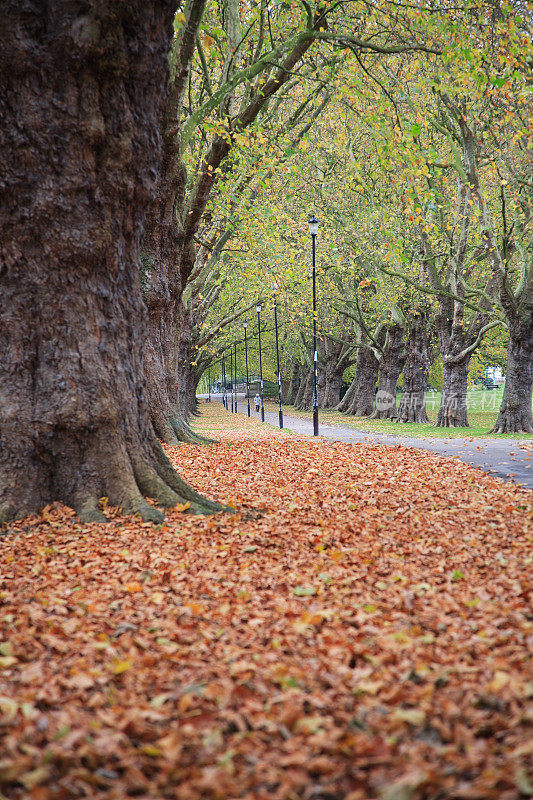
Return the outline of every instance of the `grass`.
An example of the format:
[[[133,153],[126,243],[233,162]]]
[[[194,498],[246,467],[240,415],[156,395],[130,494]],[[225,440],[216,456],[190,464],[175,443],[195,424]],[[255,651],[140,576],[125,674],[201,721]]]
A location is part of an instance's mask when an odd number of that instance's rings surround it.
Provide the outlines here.
[[[329,410],[320,410],[320,417],[324,423],[342,425],[364,431],[422,438],[455,438],[532,439],[532,434],[488,434],[496,420],[503,393],[503,388],[495,390],[468,390],[467,397],[469,427],[449,428],[435,428],[432,423],[436,420],[441,398],[441,392],[429,392],[426,399],[427,410],[430,420],[430,424],[399,424],[390,420],[376,420],[365,417],[355,417]],[[312,412],[295,410],[293,406],[284,406],[285,413],[303,419],[312,418]],[[269,411],[277,411],[277,403],[265,401],[265,409]]]

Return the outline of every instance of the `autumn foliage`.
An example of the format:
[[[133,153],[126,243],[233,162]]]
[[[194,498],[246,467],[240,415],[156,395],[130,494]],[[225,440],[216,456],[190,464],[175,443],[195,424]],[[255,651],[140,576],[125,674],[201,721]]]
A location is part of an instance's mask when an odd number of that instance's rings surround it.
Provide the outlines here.
[[[531,587],[531,493],[450,459],[399,447],[355,445],[300,438],[230,415],[213,403],[202,418],[200,430],[221,439],[212,447],[184,446],[167,450],[182,475],[197,489],[235,507],[237,513],[198,518],[172,509],[164,526],[154,526],[102,504],[111,525],[81,525],[66,507],[56,505],[1,532],[0,624],[0,797],[39,800],[71,798],[200,798],[399,800],[434,798],[517,800],[533,792],[527,770],[533,755],[527,702],[533,691],[527,658],[532,632],[527,592]]]

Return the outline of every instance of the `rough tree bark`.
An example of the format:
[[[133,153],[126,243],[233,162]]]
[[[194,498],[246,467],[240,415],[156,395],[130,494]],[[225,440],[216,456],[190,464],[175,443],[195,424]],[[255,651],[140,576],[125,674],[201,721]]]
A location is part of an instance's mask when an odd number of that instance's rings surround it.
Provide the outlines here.
[[[319,395],[319,404],[321,408],[335,408],[339,402],[343,374],[348,367],[354,363],[352,356],[354,345],[353,341],[346,341],[336,340],[326,335],[324,339],[324,343],[321,347],[322,357],[319,361],[320,372],[324,374]]]
[[[195,411],[196,399],[196,390],[197,382],[195,379],[193,360],[191,352],[191,333],[193,324],[192,317],[192,312],[188,310],[184,310],[177,335],[177,364],[175,370],[177,377],[177,387],[178,409],[180,414],[183,419],[187,419]]]
[[[289,405],[294,403],[298,390],[300,384],[301,368],[300,363],[296,360],[294,360],[292,367],[289,386],[288,390],[287,395],[284,402]]]
[[[443,384],[441,402],[436,423],[440,427],[469,427],[466,405],[468,373],[470,358],[466,359],[443,364]]]
[[[357,382],[354,376],[350,384],[350,385],[344,396],[336,407],[336,411],[344,412],[348,409],[353,401],[355,394],[357,390]]]
[[[299,406],[300,410],[313,411],[314,391],[314,374],[313,370],[310,370],[305,386],[301,402]]]
[[[364,344],[361,344],[358,349],[356,365],[356,374],[354,379],[355,387],[350,404],[347,407],[345,413],[357,416],[371,416],[374,410],[374,401],[376,384],[378,379],[379,362],[371,348]]]
[[[505,388],[498,416],[491,433],[533,433],[532,406],[533,371],[533,312],[527,318],[517,321],[510,325],[510,335],[508,351]]]
[[[6,0],[2,6],[0,65],[0,115],[3,121],[0,137],[0,295],[0,521],[34,512],[57,499],[73,507],[83,521],[106,521],[98,509],[99,497],[152,521],[162,521],[162,514],[144,499],[148,495],[167,507],[188,499],[194,511],[207,511],[219,508],[192,491],[173,470],[155,437],[146,401],[143,350],[147,327],[139,280],[139,247],[144,211],[152,194],[161,149],[157,123],[161,113],[174,9],[173,0],[51,0],[46,4]]]
[[[429,372],[427,321],[425,313],[419,312],[412,317],[406,346],[407,356],[404,368],[402,392],[396,420],[402,423],[429,423],[426,407],[426,391]]]
[[[153,424],[159,438],[169,444],[199,441],[180,412],[176,368],[178,359],[179,335],[182,313],[180,302],[184,284],[177,260],[183,249],[187,250],[189,259],[194,259],[195,251],[193,240],[184,243],[183,228],[180,220],[187,176],[181,156],[180,127],[178,123],[181,111],[183,95],[188,79],[196,35],[205,9],[206,0],[189,0],[186,10],[186,22],[183,26],[175,50],[175,71],[166,92],[165,101],[160,110],[159,125],[162,141],[161,163],[154,193],[147,210],[142,248],[143,287],[145,300],[148,310],[148,334],[146,342],[147,396]]]
[[[325,385],[323,394],[321,396],[321,400],[320,407],[327,409],[336,407],[339,402],[341,388],[342,386],[342,378],[344,370],[339,367],[335,368],[331,367],[329,370],[325,368]]]
[[[406,356],[403,340],[404,328],[397,323],[387,324],[387,330],[383,354],[380,360],[378,390],[376,397],[376,407],[371,418],[386,419],[395,418],[397,413],[396,400],[396,389],[399,376],[405,364]]]
[[[314,374],[312,369],[308,367],[304,367],[302,371],[302,378],[296,399],[294,405],[297,410],[305,410],[310,402],[312,408]]]

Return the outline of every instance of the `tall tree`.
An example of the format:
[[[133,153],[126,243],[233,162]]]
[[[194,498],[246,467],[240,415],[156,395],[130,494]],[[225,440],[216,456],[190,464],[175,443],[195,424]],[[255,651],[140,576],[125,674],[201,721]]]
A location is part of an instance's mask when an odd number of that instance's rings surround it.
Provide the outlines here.
[[[194,510],[214,510],[217,506],[202,499],[176,475],[155,437],[146,400],[143,353],[147,327],[139,280],[139,247],[145,207],[151,202],[161,149],[158,123],[162,114],[175,0],[53,0],[30,3],[7,0],[2,5],[0,67],[0,182],[0,296],[0,521],[34,512],[57,499],[73,507],[83,521],[106,521],[98,508],[99,497],[152,521],[162,521],[162,514],[145,500],[146,495],[167,506],[189,500]]]

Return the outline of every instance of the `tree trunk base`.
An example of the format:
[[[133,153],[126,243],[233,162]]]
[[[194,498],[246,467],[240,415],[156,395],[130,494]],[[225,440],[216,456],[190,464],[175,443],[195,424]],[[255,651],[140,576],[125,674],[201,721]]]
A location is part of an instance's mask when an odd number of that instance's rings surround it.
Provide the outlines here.
[[[487,432],[491,434],[499,434],[514,433],[529,434],[533,433],[533,423],[531,417],[526,414],[517,414],[510,412],[500,412],[495,425]]]
[[[430,420],[428,416],[425,408],[422,409],[411,411],[405,413],[400,416],[400,413],[396,418],[396,422],[403,424],[415,423],[420,424],[430,424]]]
[[[446,404],[442,404],[436,421],[433,427],[469,427],[466,406],[461,402],[450,399]]]
[[[366,403],[359,403],[352,406],[345,412],[347,415],[361,417],[371,417],[374,412],[373,405]]]
[[[180,444],[189,444],[202,445],[215,444],[217,440],[202,436],[194,432],[192,428],[185,422],[177,411],[169,411],[166,415],[163,412],[157,413],[152,408],[152,421],[157,438],[165,444],[172,446],[176,446]]]
[[[28,475],[24,484],[12,485],[5,494],[0,509],[0,523],[37,513],[46,503],[58,500],[72,507],[81,521],[87,523],[104,523],[109,522],[99,509],[100,497],[107,496],[110,504],[121,508],[125,514],[139,514],[143,520],[158,524],[164,522],[164,514],[146,501],[145,497],[151,498],[163,507],[169,508],[188,503],[192,514],[212,514],[226,509],[218,503],[209,500],[192,489],[178,476],[155,437],[147,446],[124,445],[119,437],[114,437],[107,431],[100,437],[91,437],[91,454],[86,453],[82,447],[65,446],[63,458],[58,457],[54,466],[54,483],[56,488],[45,494],[42,488],[48,477],[37,467],[34,475]],[[84,459],[78,467],[76,463],[80,455]],[[102,438],[97,444],[94,438]]]
[[[469,357],[460,362],[454,361],[447,363],[446,357],[443,357],[444,364],[443,387],[441,398],[441,402],[435,427],[469,427],[467,411],[467,386]]]
[[[511,326],[510,331],[505,388],[498,416],[495,424],[489,432],[495,434],[514,433],[533,434],[532,403],[533,363],[533,315],[530,310],[527,324]]]
[[[409,423],[428,424],[430,421],[426,409],[425,392],[407,393],[403,391],[396,419],[397,423]]]

